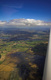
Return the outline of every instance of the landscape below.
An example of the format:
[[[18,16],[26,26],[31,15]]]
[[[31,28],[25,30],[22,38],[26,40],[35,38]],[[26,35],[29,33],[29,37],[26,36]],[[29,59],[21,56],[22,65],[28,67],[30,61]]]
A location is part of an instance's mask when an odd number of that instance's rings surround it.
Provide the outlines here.
[[[49,34],[49,29],[44,29],[46,28],[40,29],[36,29],[32,28],[34,29],[28,29],[30,28],[26,29],[16,28],[17,29],[7,28],[0,28],[0,80],[42,80],[44,65],[46,54],[48,46]]]

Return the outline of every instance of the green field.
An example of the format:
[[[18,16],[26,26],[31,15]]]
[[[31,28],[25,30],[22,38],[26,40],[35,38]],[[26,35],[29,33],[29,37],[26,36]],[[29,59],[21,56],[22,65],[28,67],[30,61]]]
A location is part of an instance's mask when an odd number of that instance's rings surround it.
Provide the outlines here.
[[[26,80],[37,80],[38,77],[38,80],[41,80],[42,77],[40,72],[40,75],[38,71],[39,70],[39,66],[36,64],[32,62],[36,59],[34,59],[34,55],[39,55],[41,57],[45,57],[46,56],[46,52],[47,51],[43,52],[44,49],[47,50],[48,43],[49,33],[41,31],[37,31],[37,34],[35,34],[31,32],[31,35],[30,32],[27,38],[27,34],[22,35],[24,34],[14,34],[14,36],[11,34],[2,34],[1,37],[7,37],[5,38],[9,37],[9,39],[0,39],[0,80],[24,80],[26,77]],[[24,39],[21,40],[21,38],[20,39],[20,40],[16,40],[20,37],[23,37],[22,38]],[[37,77],[34,75],[39,75]],[[42,50],[39,50],[40,49]]]

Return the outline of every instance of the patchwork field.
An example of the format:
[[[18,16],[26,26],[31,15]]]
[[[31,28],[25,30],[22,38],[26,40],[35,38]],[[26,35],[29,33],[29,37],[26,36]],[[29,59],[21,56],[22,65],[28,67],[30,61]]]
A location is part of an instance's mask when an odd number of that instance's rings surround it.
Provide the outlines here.
[[[8,30],[0,32],[1,33],[0,36],[0,80],[41,80],[42,78],[44,65],[46,53],[47,51],[48,42],[49,38],[49,31],[48,29],[46,30],[33,30],[35,31],[31,30],[24,31],[12,30]]]

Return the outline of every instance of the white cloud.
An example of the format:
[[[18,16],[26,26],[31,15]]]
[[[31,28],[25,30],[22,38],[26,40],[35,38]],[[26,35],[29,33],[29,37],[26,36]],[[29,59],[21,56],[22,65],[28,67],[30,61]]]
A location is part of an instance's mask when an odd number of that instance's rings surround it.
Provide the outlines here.
[[[8,27],[12,26],[16,26],[17,27],[21,26],[25,26],[29,27],[28,26],[30,27],[34,26],[32,27],[37,26],[51,26],[51,22],[45,22],[40,20],[30,19],[15,19],[11,20],[9,22],[1,21],[0,22],[0,26],[4,26],[2,27],[6,26],[10,26]]]
[[[0,21],[0,26],[2,26],[6,25],[7,22],[5,21]]]
[[[0,21],[0,25],[2,25],[6,24],[6,21]]]

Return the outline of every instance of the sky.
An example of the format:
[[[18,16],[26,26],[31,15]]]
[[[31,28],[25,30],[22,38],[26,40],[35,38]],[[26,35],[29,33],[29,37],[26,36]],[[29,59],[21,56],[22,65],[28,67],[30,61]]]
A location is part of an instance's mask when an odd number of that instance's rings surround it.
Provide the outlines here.
[[[8,26],[12,25],[11,26],[15,25],[16,26],[36,26],[41,25],[39,26],[44,25],[46,26],[51,25],[51,0],[0,0],[0,26],[4,26],[4,25]]]

